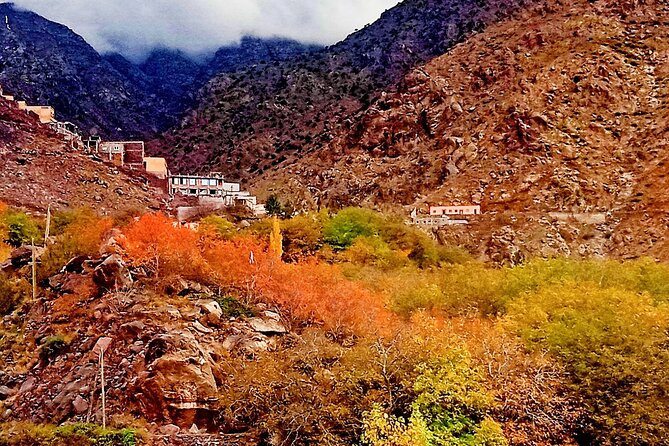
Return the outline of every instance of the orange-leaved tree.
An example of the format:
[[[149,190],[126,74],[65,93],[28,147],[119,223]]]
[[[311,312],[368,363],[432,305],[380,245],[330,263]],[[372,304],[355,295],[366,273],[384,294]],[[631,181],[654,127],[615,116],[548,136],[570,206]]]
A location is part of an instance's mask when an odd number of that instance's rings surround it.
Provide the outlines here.
[[[143,266],[153,272],[156,277],[161,277],[173,275],[181,275],[198,279],[206,276],[206,263],[203,258],[199,245],[199,238],[197,233],[189,229],[180,227],[167,217],[162,214],[146,214],[125,229],[127,253],[134,264]]]
[[[338,267],[314,261],[298,264],[287,264],[276,261],[276,255],[270,247],[254,238],[238,238],[231,241],[213,242],[206,248],[205,257],[211,269],[211,277],[222,287],[235,292],[245,299],[273,304],[279,307],[297,323],[315,323],[336,331],[378,331],[387,328],[393,318],[390,312],[386,310],[384,298],[381,294],[372,292],[359,283],[346,279]]]

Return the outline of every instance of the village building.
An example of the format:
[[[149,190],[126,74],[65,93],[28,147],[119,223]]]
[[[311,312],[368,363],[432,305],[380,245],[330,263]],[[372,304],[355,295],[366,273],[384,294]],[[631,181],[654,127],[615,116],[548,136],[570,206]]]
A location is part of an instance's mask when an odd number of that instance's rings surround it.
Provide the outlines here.
[[[145,145],[143,141],[116,141],[114,142],[104,142],[100,143],[97,150],[97,154],[105,160],[110,162],[118,166],[124,166],[133,169],[144,169]]]
[[[451,216],[474,215],[481,215],[481,209],[480,205],[466,205],[464,206],[430,206],[429,213],[431,217],[446,217]]]
[[[148,173],[153,175],[158,178],[162,180],[166,180],[169,176],[169,172],[167,162],[165,158],[153,157],[145,157],[143,161],[144,163],[144,170]]]
[[[230,183],[226,182],[221,174],[213,173],[208,176],[186,175],[172,175],[170,178],[170,194],[174,195],[178,193],[186,196],[209,197],[225,197],[241,193],[241,187],[239,183]]]
[[[23,111],[37,115],[37,116],[42,124],[47,124],[51,123],[55,121],[55,111],[53,107],[47,106],[32,106],[28,105],[25,101],[17,101],[18,108]]]

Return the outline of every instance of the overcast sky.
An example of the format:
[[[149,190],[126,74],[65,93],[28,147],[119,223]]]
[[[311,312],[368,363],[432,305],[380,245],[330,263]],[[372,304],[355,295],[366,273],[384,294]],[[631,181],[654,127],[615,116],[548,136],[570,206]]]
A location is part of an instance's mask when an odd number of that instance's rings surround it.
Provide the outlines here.
[[[376,20],[383,11],[397,4],[401,0],[13,0],[16,5],[36,12],[52,20],[66,25],[82,36],[100,52],[120,52],[134,59],[140,58],[149,49],[160,46],[181,49],[192,54],[207,52],[236,41],[243,35],[252,35],[261,37],[282,36],[312,43],[331,44],[344,38],[355,30]]]

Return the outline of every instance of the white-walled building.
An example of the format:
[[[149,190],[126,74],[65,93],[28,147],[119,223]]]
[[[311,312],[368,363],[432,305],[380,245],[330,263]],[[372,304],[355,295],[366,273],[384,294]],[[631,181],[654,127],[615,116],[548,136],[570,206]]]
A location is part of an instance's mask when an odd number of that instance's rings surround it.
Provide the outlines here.
[[[450,216],[473,215],[481,215],[481,209],[480,205],[466,205],[464,206],[430,206],[430,217],[446,217]]]

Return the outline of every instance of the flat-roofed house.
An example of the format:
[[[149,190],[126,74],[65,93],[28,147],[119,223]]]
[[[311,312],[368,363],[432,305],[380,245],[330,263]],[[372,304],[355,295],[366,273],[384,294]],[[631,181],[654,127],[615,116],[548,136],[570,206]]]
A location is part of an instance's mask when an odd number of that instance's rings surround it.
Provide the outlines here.
[[[481,215],[481,209],[480,205],[465,205],[463,206],[430,206],[430,217],[446,217],[450,216],[471,215]]]
[[[229,183],[225,181],[222,175],[213,173],[208,176],[188,175],[172,175],[170,178],[170,194],[180,194],[189,196],[210,197],[223,197],[240,193],[241,187],[239,183]]]
[[[169,173],[167,162],[165,158],[153,157],[144,157],[144,168],[146,172],[151,174],[155,176],[160,179],[168,179]]]
[[[42,124],[47,124],[51,123],[55,121],[55,111],[53,107],[47,106],[26,106],[25,109],[26,112],[35,114],[38,118]]]
[[[144,169],[144,163],[145,147],[143,141],[116,141],[112,142],[101,142],[98,148],[98,153],[102,158],[119,166],[123,166],[135,169]]]

